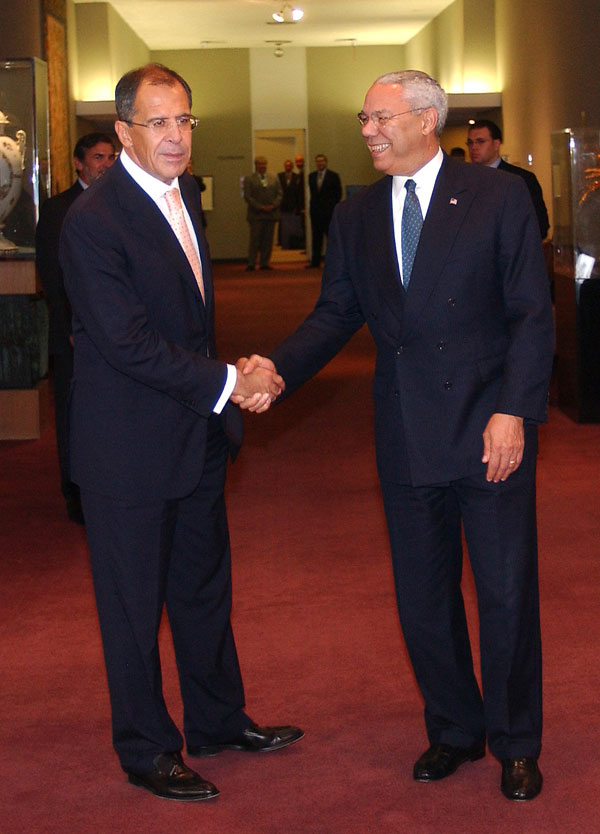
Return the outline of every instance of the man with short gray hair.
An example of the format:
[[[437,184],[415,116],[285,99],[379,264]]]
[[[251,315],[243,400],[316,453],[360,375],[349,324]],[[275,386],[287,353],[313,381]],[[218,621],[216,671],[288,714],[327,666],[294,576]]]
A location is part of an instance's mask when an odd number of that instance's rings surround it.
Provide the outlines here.
[[[386,176],[338,205],[333,215],[320,297],[313,312],[271,355],[271,362],[286,381],[286,396],[322,368],[366,322],[377,346],[374,386],[376,456],[390,539],[399,615],[412,665],[425,702],[425,719],[430,748],[414,763],[413,778],[424,783],[448,777],[462,764],[484,757],[487,744],[502,764],[501,790],[511,800],[531,800],[541,791],[542,779],[537,762],[541,745],[541,656],[538,599],[535,482],[538,423],[544,422],[553,353],[552,309],[536,218],[526,189],[520,178],[455,161],[442,152],[439,142],[447,111],[447,97],[437,81],[420,71],[384,74],[369,88],[357,120],[375,168]],[[478,594],[482,691],[476,680],[461,588],[463,528]]]

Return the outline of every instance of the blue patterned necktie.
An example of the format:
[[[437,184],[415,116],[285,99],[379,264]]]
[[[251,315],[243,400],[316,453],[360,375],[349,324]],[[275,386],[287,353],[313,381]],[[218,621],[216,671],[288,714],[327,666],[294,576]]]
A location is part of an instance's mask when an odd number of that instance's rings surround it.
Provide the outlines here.
[[[414,260],[423,222],[420,204],[415,192],[415,180],[409,179],[405,182],[406,194],[402,215],[401,228],[402,270],[402,281],[404,288],[408,288]]]

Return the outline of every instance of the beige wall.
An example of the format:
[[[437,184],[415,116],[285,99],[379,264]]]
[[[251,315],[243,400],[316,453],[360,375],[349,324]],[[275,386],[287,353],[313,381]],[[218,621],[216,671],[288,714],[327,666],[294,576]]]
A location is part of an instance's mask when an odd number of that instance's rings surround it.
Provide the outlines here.
[[[149,60],[150,53],[144,43],[128,26],[109,3],[77,3],[75,7],[75,20],[76,28],[75,47],[77,58],[76,88],[75,93],[78,100],[93,100],[108,101],[114,97],[114,87],[121,76],[128,70],[145,63]]]
[[[383,46],[358,48],[348,47],[312,48],[307,50],[308,124],[309,158],[307,168],[313,170],[315,154],[324,153],[328,158],[330,167],[341,175],[343,185],[354,184],[369,184],[380,176],[374,172],[369,156],[364,146],[356,116],[362,107],[366,91],[375,78],[382,74],[402,67],[405,57],[404,46]]]
[[[499,79],[503,95],[504,138],[503,153],[508,153],[511,161],[525,166],[528,153],[533,157],[533,170],[540,181],[549,210],[552,202],[550,151],[550,133],[563,128],[581,126],[581,113],[585,110],[587,126],[600,127],[600,96],[598,92],[598,68],[600,64],[600,40],[598,36],[598,0],[530,0],[526,3],[516,0],[496,0],[496,26]]]

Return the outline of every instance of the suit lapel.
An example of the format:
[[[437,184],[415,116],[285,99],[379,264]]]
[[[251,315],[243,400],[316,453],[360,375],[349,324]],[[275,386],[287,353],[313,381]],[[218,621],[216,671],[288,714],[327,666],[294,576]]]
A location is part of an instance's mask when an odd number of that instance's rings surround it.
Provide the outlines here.
[[[411,280],[406,296],[403,321],[405,334],[409,334],[417,321],[439,281],[445,264],[474,198],[474,193],[468,189],[460,174],[460,165],[451,163],[445,155],[433,192],[431,200],[423,226],[411,275]]]
[[[395,245],[392,210],[392,176],[387,176],[374,185],[364,206],[363,226],[369,233],[368,250],[372,272],[384,298],[389,299],[390,309],[401,322],[406,294],[402,286]]]
[[[120,175],[116,181],[116,193],[122,210],[130,219],[132,232],[139,240],[139,245],[159,251],[161,259],[165,261],[168,267],[164,274],[176,273],[197,295],[200,310],[204,309],[200,292],[191,266],[168,222],[153,200],[140,188],[124,169],[118,161]],[[203,235],[200,231],[201,223],[194,209],[189,210],[194,201],[189,198],[188,183],[186,183],[187,200],[182,188],[182,195],[193,222],[199,245],[203,269],[209,259],[207,251],[203,252],[202,245],[206,246]],[[208,283],[212,296],[212,282],[208,268]]]

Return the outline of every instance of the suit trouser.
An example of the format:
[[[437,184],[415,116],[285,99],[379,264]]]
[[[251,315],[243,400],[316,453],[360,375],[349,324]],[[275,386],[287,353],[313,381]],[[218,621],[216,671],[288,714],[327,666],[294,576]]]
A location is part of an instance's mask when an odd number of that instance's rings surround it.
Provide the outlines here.
[[[253,220],[249,221],[250,229],[250,234],[248,260],[248,266],[255,266],[257,255],[259,255],[259,265],[262,267],[268,265],[271,257],[273,244],[275,224],[275,220]]]
[[[223,491],[227,458],[227,442],[220,428],[209,436],[206,461],[200,483],[191,495],[184,498],[131,505],[81,489],[112,709],[113,742],[124,770],[138,772],[150,771],[153,759],[158,753],[181,751],[183,738],[169,715],[163,697],[157,634],[165,603],[174,645],[184,710],[184,732],[187,743],[200,744],[233,737],[250,723],[243,711],[244,693],[230,621],[231,597],[230,548]]]
[[[58,458],[62,493],[65,498],[77,495],[79,491],[77,486],[71,482],[69,465],[68,442],[68,397],[70,385],[73,374],[73,349],[69,348],[64,350],[60,353],[53,354],[52,360],[53,364],[53,384],[55,419]]]
[[[324,238],[327,236],[330,222],[330,218],[326,218],[318,215],[312,215],[311,220],[312,248],[311,265],[316,267],[320,265],[322,254]]]
[[[383,483],[382,488],[391,545],[399,615],[409,655],[425,704],[425,720],[430,743],[470,746],[487,737],[491,752],[500,759],[540,754],[542,724],[541,651],[538,592],[535,487],[537,436],[535,427],[526,427],[526,445],[522,466],[504,482],[496,484],[485,481],[485,466],[479,475],[425,488]],[[461,519],[477,593],[480,634],[482,697],[475,677],[461,588],[462,556]]]

